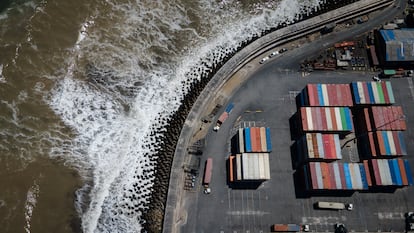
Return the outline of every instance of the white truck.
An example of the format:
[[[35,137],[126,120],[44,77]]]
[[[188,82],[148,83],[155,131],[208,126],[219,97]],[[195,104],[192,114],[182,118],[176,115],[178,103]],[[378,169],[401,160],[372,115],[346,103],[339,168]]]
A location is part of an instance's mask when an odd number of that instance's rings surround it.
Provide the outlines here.
[[[351,210],[353,209],[353,204],[347,203],[348,204],[337,202],[329,202],[319,201],[315,203],[315,208],[322,209],[326,209],[341,210],[345,209],[350,211]]]

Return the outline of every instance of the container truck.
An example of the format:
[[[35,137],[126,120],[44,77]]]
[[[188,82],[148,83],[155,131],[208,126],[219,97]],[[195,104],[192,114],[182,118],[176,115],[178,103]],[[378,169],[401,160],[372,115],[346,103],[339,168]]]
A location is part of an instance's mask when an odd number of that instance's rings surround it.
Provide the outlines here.
[[[341,210],[345,209],[348,210],[352,210],[353,208],[353,204],[348,203],[348,204],[336,202],[328,202],[320,201],[315,203],[315,207],[319,209],[326,209]]]
[[[291,224],[273,224],[271,228],[272,232],[298,232],[303,231],[308,232],[309,230],[309,225],[305,225]]]
[[[212,162],[212,158],[208,158],[206,161],[204,175],[203,183],[204,187],[204,193],[206,194],[210,194],[211,192],[211,188],[209,186],[211,181],[212,171],[212,166],[213,166]]]
[[[216,123],[216,127],[215,125],[213,129],[215,131],[217,131],[221,128],[220,127],[228,117],[232,110],[233,110],[234,106],[234,105],[235,104],[232,103],[228,104],[224,112],[221,114]]]

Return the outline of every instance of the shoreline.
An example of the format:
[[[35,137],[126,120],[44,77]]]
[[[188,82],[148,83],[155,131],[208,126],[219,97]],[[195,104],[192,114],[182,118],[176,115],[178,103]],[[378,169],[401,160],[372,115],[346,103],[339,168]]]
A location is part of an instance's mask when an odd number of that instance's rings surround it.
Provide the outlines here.
[[[200,127],[199,117],[208,114],[202,114],[210,111],[214,107],[216,102],[224,103],[231,95],[248,77],[240,77],[239,82],[230,82],[232,76],[244,66],[247,62],[257,59],[258,55],[263,53],[276,46],[305,36],[311,32],[303,34],[299,32],[301,30],[298,25],[302,23],[302,30],[310,28],[304,22],[313,20],[317,17],[325,14],[325,12],[316,12],[317,14],[285,27],[279,27],[271,31],[264,31],[262,36],[253,37],[251,41],[242,43],[233,53],[226,55],[224,59],[217,64],[210,66],[211,71],[202,75],[201,81],[197,81],[191,84],[190,90],[184,97],[181,105],[168,121],[167,131],[163,133],[163,136],[156,141],[161,148],[157,153],[157,161],[155,178],[148,211],[142,214],[145,221],[142,232],[177,232],[175,225],[183,221],[183,217],[178,209],[180,206],[182,188],[180,182],[183,174],[182,169],[186,155],[186,149],[190,142],[190,139],[196,134],[195,129]],[[234,85],[225,93],[217,94],[227,85]],[[353,3],[357,4],[363,1],[368,2],[383,2],[390,3],[390,0],[384,1],[360,0]],[[312,29],[317,31],[327,24],[325,23]],[[272,33],[276,34],[276,43],[274,38],[267,38]],[[326,14],[332,14],[332,11],[342,9],[339,7],[327,12]],[[346,19],[342,17],[338,17],[337,21],[345,21]],[[291,33],[282,33],[279,31],[285,29]],[[330,22],[335,19],[329,18]],[[285,36],[278,36],[278,33]],[[358,15],[352,15],[353,18]],[[374,11],[379,9],[371,9]],[[328,20],[320,17],[323,20]]]

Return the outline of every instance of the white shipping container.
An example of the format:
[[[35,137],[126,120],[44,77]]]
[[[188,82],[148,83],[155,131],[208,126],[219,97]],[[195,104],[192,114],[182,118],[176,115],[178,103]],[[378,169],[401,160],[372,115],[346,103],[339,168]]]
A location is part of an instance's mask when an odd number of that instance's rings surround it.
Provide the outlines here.
[[[306,135],[305,133],[306,144],[307,146],[308,158],[315,158],[315,153],[313,148],[312,135],[312,134],[307,133]]]
[[[387,136],[389,144],[390,150],[392,155],[397,155],[397,153],[394,140],[393,137],[393,135],[391,131],[385,131],[387,132]]]
[[[261,147],[261,151],[263,152],[267,152],[267,146],[266,135],[266,131],[265,127],[260,127],[260,135]]]
[[[244,143],[244,132],[243,128],[239,128],[238,132],[239,140],[239,151],[240,153],[244,153],[245,152]]]
[[[362,179],[361,174],[359,167],[360,166],[356,163],[353,163],[353,167],[356,175],[357,186],[359,190],[363,189]]]
[[[308,126],[309,131],[310,130],[313,130],[314,129],[313,125],[313,121],[311,112],[311,108],[307,107],[305,108],[306,110],[306,118]]]
[[[321,86],[323,98],[324,100],[324,106],[329,106],[329,98],[327,90],[326,84],[322,84]]]
[[[342,184],[340,174],[338,163],[333,163],[333,167],[335,180],[337,190],[338,189],[342,189]]]
[[[259,179],[265,179],[265,169],[264,154],[259,154],[258,160],[259,162]]]
[[[264,161],[265,165],[264,163],[265,173],[265,179],[269,180],[270,178],[270,168],[269,157],[269,153],[264,153]]]
[[[375,101],[375,103],[379,103],[381,102],[379,96],[378,90],[375,82],[368,82],[370,83],[366,83],[371,86],[373,93]]]
[[[241,156],[240,154],[236,154],[236,167],[237,171],[236,180],[240,180],[238,181],[242,180],[243,176],[242,178],[242,171]]]
[[[341,148],[339,136],[340,135],[336,134],[334,135],[334,139],[335,145],[336,155],[338,159],[342,159]]]
[[[331,114],[330,108],[325,108],[325,112],[327,125],[327,129],[329,130],[333,130],[333,128]]]
[[[317,132],[316,137],[318,148],[319,159],[320,158],[324,158],[325,156],[323,143],[322,134],[318,133]]]
[[[317,178],[318,189],[324,189],[324,187],[322,177],[321,167],[319,162],[316,162],[315,165],[316,178]]]
[[[337,125],[337,130],[343,130],[342,122],[341,118],[340,109],[337,107],[333,108],[335,109],[335,118]]]
[[[367,101],[365,97],[363,86],[363,83],[359,82],[357,82],[358,96],[359,94],[360,99],[360,103],[365,104],[367,103]]]

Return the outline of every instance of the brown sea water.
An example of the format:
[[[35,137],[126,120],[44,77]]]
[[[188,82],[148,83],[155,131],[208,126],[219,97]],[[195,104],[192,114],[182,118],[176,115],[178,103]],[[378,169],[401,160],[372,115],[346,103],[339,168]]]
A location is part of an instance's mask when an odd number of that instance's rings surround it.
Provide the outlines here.
[[[210,70],[204,65],[217,63],[247,40],[278,24],[295,20],[297,15],[315,7],[320,2],[316,0],[197,1],[179,0],[139,1],[117,0],[76,0],[70,1],[22,0],[4,1],[0,5],[0,131],[0,232],[138,232],[142,226],[142,212],[147,209],[153,179],[156,172],[153,155],[159,147],[153,144],[158,131],[162,132],[168,118],[177,108],[190,83]]]

